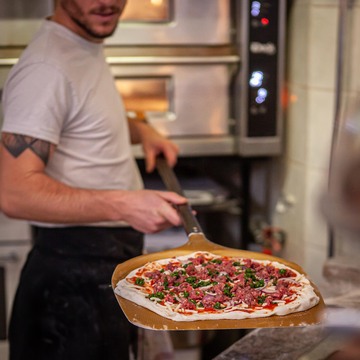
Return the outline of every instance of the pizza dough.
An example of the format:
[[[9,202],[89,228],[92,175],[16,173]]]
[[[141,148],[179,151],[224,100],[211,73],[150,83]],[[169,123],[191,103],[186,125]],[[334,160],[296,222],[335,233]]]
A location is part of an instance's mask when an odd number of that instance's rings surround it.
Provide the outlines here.
[[[115,293],[166,318],[176,321],[186,321],[228,319],[240,319],[264,317],[275,315],[285,315],[306,310],[316,305],[320,301],[309,280],[301,273],[281,263],[267,260],[255,260],[237,257],[221,256],[206,252],[198,251],[187,255],[150,262],[139,268],[132,271],[123,279],[119,281],[115,289]]]

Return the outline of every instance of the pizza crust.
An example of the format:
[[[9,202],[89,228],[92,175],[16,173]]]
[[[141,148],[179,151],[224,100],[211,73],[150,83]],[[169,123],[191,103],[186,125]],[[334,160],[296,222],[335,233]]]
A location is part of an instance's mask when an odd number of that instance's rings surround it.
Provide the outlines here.
[[[163,305],[154,300],[147,298],[148,294],[141,292],[140,288],[134,285],[127,280],[133,278],[142,268],[147,267],[151,269],[159,268],[159,266],[167,264],[171,261],[178,260],[187,262],[189,258],[193,258],[201,254],[217,258],[221,258],[221,256],[205,252],[198,251],[187,255],[174,258],[162,259],[155,262],[148,263],[141,267],[132,271],[123,279],[118,282],[114,290],[116,294],[143,307],[156,313],[161,316],[174,321],[220,320],[223,319],[236,320],[274,316],[272,315],[281,316],[286,315],[307,310],[318,304],[320,300],[310,282],[304,275],[293,269],[278,262],[266,260],[251,260],[264,265],[271,265],[279,269],[288,269],[297,275],[293,280],[302,287],[297,293],[295,299],[290,302],[279,301],[277,306],[271,309],[264,307],[260,305],[250,311],[246,309],[246,306],[242,308],[229,309],[227,308],[213,312],[199,313],[195,311],[187,310],[186,313],[176,312],[169,306]],[[235,256],[234,259],[240,259]]]

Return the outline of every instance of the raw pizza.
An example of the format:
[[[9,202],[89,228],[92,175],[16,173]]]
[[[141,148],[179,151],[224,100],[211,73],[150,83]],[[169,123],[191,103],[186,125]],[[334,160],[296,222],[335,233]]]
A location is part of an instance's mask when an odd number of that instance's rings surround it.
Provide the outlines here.
[[[309,309],[318,303],[319,299],[309,281],[305,276],[297,271],[278,262],[216,255],[208,252],[192,252],[192,254],[149,262],[143,266],[132,271],[123,279],[119,281],[115,289],[117,294],[162,316],[175,321],[186,321],[224,319],[240,319],[284,315]]]

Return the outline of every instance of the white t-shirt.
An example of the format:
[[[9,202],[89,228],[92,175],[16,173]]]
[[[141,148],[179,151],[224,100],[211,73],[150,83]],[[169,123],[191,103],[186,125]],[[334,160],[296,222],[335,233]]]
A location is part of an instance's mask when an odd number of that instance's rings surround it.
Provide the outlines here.
[[[123,104],[115,85],[113,77],[103,55],[103,46],[83,39],[66,28],[47,19],[11,71],[5,85],[3,97],[4,121],[2,131],[26,135],[51,142],[57,145],[56,150],[46,167],[46,173],[51,177],[72,187],[95,189],[111,189],[134,190],[142,188],[141,178],[132,154],[127,120]]]

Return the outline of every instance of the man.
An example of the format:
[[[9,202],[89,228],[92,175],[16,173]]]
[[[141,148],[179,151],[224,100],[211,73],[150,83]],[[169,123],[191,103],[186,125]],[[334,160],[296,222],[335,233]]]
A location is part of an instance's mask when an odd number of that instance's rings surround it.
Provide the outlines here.
[[[156,156],[162,152],[171,166],[175,165],[178,150],[174,144],[161,136],[144,122],[126,121],[123,106],[102,53],[103,40],[114,32],[120,15],[125,5],[126,0],[59,0],[53,16],[46,20],[11,72],[6,83],[3,96],[4,120],[0,153],[0,209],[10,217],[30,220],[34,226],[34,244],[23,270],[14,305],[9,332],[11,360],[127,359],[132,330],[117,304],[110,285],[112,272],[117,264],[141,253],[143,244],[142,233],[156,232],[181,223],[174,205],[185,203],[186,199],[174,193],[144,190],[131,152],[130,143],[142,143],[148,171],[154,170]]]

